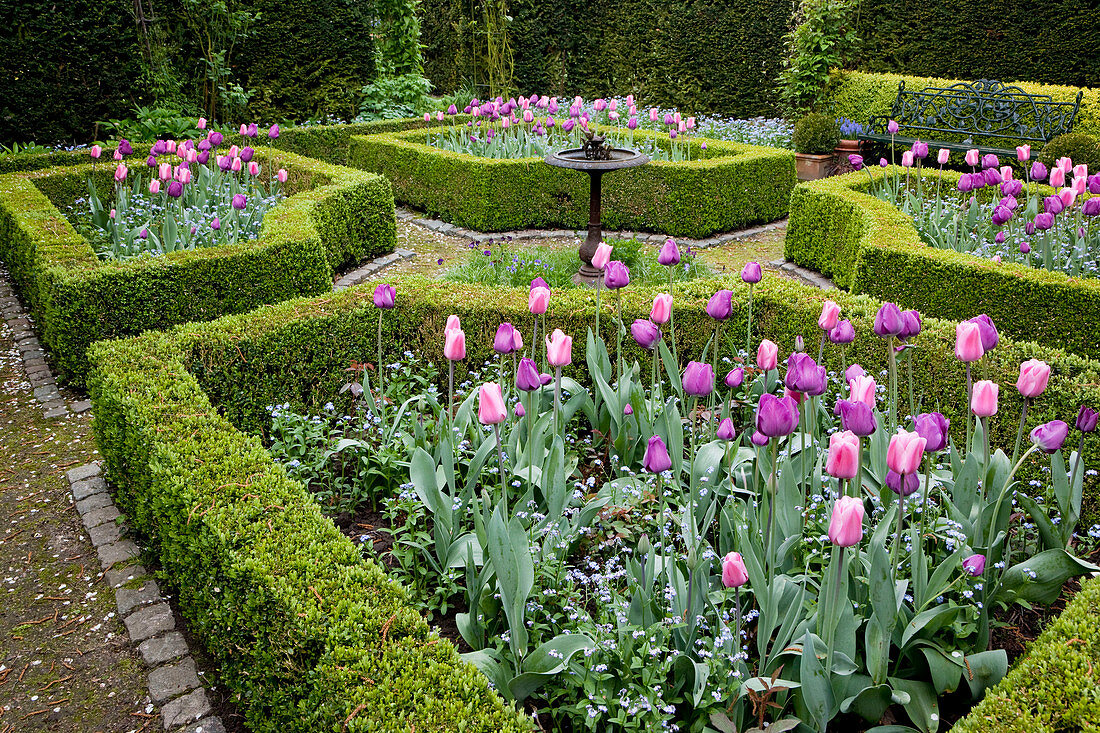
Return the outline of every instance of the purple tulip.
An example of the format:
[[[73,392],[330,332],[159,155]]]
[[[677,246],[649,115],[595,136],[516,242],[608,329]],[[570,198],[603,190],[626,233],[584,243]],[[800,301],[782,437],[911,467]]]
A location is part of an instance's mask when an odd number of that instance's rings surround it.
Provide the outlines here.
[[[785,386],[790,390],[814,396],[824,393],[826,382],[826,369],[822,366],[818,366],[811,356],[805,353],[795,352],[790,355],[787,364],[787,370],[784,381]]]
[[[1053,227],[1054,219],[1054,215],[1049,213],[1044,212],[1037,215],[1034,221],[1034,228],[1043,231],[1048,230]]]
[[[982,167],[986,169],[997,168],[1000,166],[998,156],[990,153],[983,156],[982,159]]]
[[[1060,420],[1054,420],[1038,426],[1031,431],[1030,438],[1033,443],[1046,453],[1052,454],[1061,448],[1067,437],[1069,428],[1068,424]]]
[[[714,374],[710,364],[690,361],[685,369],[682,382],[685,393],[695,397],[707,397],[714,389]]]
[[[899,335],[905,326],[900,308],[894,303],[890,302],[886,302],[879,309],[876,315],[874,326],[874,330],[875,334],[883,338]]]
[[[1001,191],[1003,195],[1016,197],[1022,192],[1023,184],[1018,178],[1001,182]]]
[[[1083,214],[1090,217],[1094,217],[1100,214],[1100,197],[1092,197],[1085,201],[1082,207]]]
[[[891,470],[887,470],[886,482],[889,489],[900,496],[906,497],[916,492],[919,487],[920,482],[917,473],[907,474],[903,476]]]
[[[924,453],[933,453],[944,449],[948,442],[950,421],[937,411],[932,413],[923,413],[917,416],[914,421],[915,425],[914,429],[916,433],[926,441]]]
[[[741,278],[745,283],[752,284],[759,283],[762,278],[762,272],[761,267],[758,262],[753,261],[746,264],[741,273]]]
[[[380,309],[391,309],[395,307],[396,292],[394,286],[387,284],[381,284],[375,287],[373,295],[373,301],[375,306]]]
[[[897,335],[901,339],[911,339],[920,334],[922,327],[922,321],[919,312],[915,310],[908,310],[903,312],[903,330]]]
[[[962,562],[962,566],[965,572],[974,577],[978,577],[983,574],[986,564],[986,556],[981,554],[976,554],[967,557]]]
[[[239,156],[243,163],[248,163],[253,159],[255,152],[253,148],[246,146],[240,152]]]
[[[637,117],[631,116],[627,123],[627,128],[631,130],[635,130],[638,126],[638,122]]]
[[[605,274],[604,281],[607,288],[612,289],[620,289],[629,285],[630,279],[629,268],[621,261],[614,260],[609,261],[605,269]]]
[[[515,351],[515,329],[513,325],[509,323],[501,323],[495,333],[493,347],[496,352],[500,354],[509,354]]]
[[[648,441],[646,450],[643,459],[643,467],[651,473],[658,474],[670,469],[672,464],[666,445],[660,436],[654,435]]]
[[[960,175],[957,185],[957,190],[961,192],[968,192],[972,190],[973,186],[971,182],[971,174],[967,173],[964,173]]]
[[[130,155],[134,152],[130,142],[126,139],[122,138],[119,142],[118,151],[123,155]]]
[[[840,417],[842,428],[862,437],[870,436],[877,430],[877,422],[872,408],[863,402],[848,400],[839,400],[834,409],[834,414]]]
[[[1100,194],[1100,173],[1093,174],[1087,178],[1087,188],[1089,193],[1094,194]]]
[[[994,210],[991,219],[992,223],[996,226],[1002,226],[1012,219],[1013,215],[1012,211],[1003,205],[998,205]]]
[[[889,120],[887,127],[888,133],[892,135],[897,134],[900,128],[899,124],[894,120]]]
[[[208,162],[211,154],[209,150],[206,150],[201,152],[197,155],[196,160],[200,165],[206,165]]]
[[[848,157],[849,162],[854,171],[859,171],[863,169],[864,165],[864,161],[863,157],[857,154],[850,154]]]
[[[215,217],[212,221],[210,225],[212,230],[218,231],[221,226],[219,218]]]
[[[978,324],[980,336],[984,352],[988,352],[997,346],[999,339],[999,334],[992,319],[988,315],[983,313],[968,320],[969,322]]]
[[[880,158],[879,165],[881,168],[885,168],[889,165],[888,164],[887,160],[884,158]]]
[[[258,126],[256,123],[248,124],[245,134],[249,137],[253,138],[257,137],[258,133]]]
[[[734,389],[741,386],[744,380],[744,368],[738,367],[729,371],[725,377],[724,382],[728,388]]]
[[[995,168],[988,168],[983,170],[981,174],[985,185],[990,186],[1000,184],[1003,180],[999,171]]]
[[[849,320],[845,319],[837,322],[836,326],[828,332],[828,339],[835,344],[845,344],[852,343],[855,338],[855,333],[854,328]]]
[[[662,336],[661,332],[658,326],[648,319],[636,319],[630,327],[631,334],[638,345],[645,349],[650,350],[656,347]]]
[[[1032,165],[1030,171],[1030,178],[1034,180],[1039,181],[1046,179],[1048,171],[1045,165],[1037,160]]]
[[[769,437],[757,430],[753,432],[750,438],[752,444],[759,447],[766,446],[769,441]]]
[[[540,373],[540,381],[543,386],[549,385],[553,380],[553,376],[548,373]]]
[[[451,104],[446,111],[448,115],[457,115],[458,111],[455,104]]]
[[[529,392],[539,389],[542,385],[541,379],[537,368],[533,360],[525,357],[521,359],[517,369],[515,381],[516,387],[521,390]]]
[[[1027,254],[1031,252],[1031,247],[1029,243],[1025,241],[1020,244],[1019,249],[1022,254]]]
[[[998,231],[994,238],[995,242],[999,244],[1003,244],[1006,238],[1003,231]]]
[[[727,441],[731,441],[735,438],[736,434],[731,418],[724,418],[721,422],[715,434],[717,439]]]
[[[709,316],[716,320],[725,320],[729,318],[732,312],[732,291],[725,289],[721,289],[714,294],[709,300],[706,307],[706,311]]]
[[[169,185],[167,191],[168,195],[174,198],[178,198],[182,195],[183,189],[183,184],[178,181],[173,180]]]
[[[1059,196],[1055,195],[1044,198],[1043,203],[1044,212],[1054,215],[1061,213],[1065,207],[1063,202]]]
[[[233,196],[231,203],[232,207],[237,210],[242,210],[246,208],[247,204],[247,197],[243,194],[237,194]]]
[[[920,159],[924,159],[928,157],[929,153],[929,147],[926,142],[916,141],[912,147],[912,152],[914,153],[914,157]]]
[[[142,240],[148,239],[149,234],[147,228],[143,228],[140,232],[139,235]]]
[[[999,204],[1014,212],[1018,206],[1018,202],[1014,195],[1004,195]],[[1018,183],[1018,181],[1014,181],[1012,182]]]
[[[224,139],[224,137],[222,133],[216,130],[212,130],[207,137],[212,145],[216,147],[222,143]]]
[[[665,242],[660,251],[658,257],[658,263],[665,266],[671,266],[679,264],[681,260],[680,252],[676,243],[672,238],[668,238]]]
[[[146,165],[149,167],[154,168],[158,166],[157,160],[155,156],[151,155],[146,159]]]
[[[755,424],[758,432],[767,437],[776,437],[789,435],[794,432],[799,422],[800,413],[794,398],[787,396],[779,398],[769,393],[765,393],[761,397],[756,414]]]
[[[1081,405],[1076,420],[1076,425],[1077,429],[1084,433],[1090,433],[1095,431],[1097,426],[1098,420],[1100,413],[1084,405]]]
[[[154,156],[164,154],[166,151],[166,144],[164,140],[157,140],[154,144],[151,149],[151,154]]]
[[[268,132],[268,136],[270,139],[274,139],[278,138],[280,133],[280,129],[278,124],[274,124],[270,126]]]
[[[203,139],[197,144],[197,149],[201,152],[209,151],[213,147],[209,139]]]

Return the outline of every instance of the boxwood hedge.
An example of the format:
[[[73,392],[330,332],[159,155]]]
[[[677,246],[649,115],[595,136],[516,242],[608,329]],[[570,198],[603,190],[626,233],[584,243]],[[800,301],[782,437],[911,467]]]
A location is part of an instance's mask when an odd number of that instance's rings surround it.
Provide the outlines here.
[[[0,254],[37,323],[41,336],[65,379],[80,384],[86,371],[85,350],[98,339],[125,336],[193,320],[207,320],[293,297],[331,291],[334,269],[394,250],[396,239],[392,193],[388,182],[379,176],[326,164],[285,152],[261,150],[256,155],[264,165],[289,169],[288,197],[265,216],[259,239],[234,245],[177,252],[124,262],[102,261],[59,210],[86,193],[85,180],[93,166],[79,165],[0,175]],[[97,175],[106,175],[102,164]]]
[[[90,350],[89,390],[94,404],[97,443],[119,499],[135,527],[149,535],[196,635],[221,664],[226,683],[242,694],[249,722],[256,731],[352,730],[521,731],[526,721],[505,707],[474,669],[461,663],[450,643],[439,640],[375,563],[363,559],[297,483],[265,453],[259,438],[269,418],[266,405],[286,401],[301,407],[332,400],[350,362],[373,358],[377,314],[369,288],[353,288],[321,298],[303,298],[205,323],[192,323],[126,340],[96,343]],[[383,315],[383,360],[401,360],[404,349],[421,349],[425,358],[439,358],[447,315],[460,314],[467,336],[468,366],[490,358],[493,333],[502,319],[530,328],[525,291],[412,279],[398,281],[398,308]],[[1048,389],[1031,410],[1035,422],[1070,417],[1080,402],[1100,405],[1100,364],[1054,350],[1005,338],[981,366],[982,374],[1003,384],[1000,415],[992,422],[998,443],[1013,440],[1020,399],[1007,385],[1015,379],[1019,361],[1036,356],[1054,366]],[[877,371],[885,365],[885,347],[870,331],[878,303],[864,296],[826,293],[781,279],[767,279],[754,290],[756,338],[764,334],[786,347],[800,334],[813,339],[823,299],[834,295],[860,334],[847,357]],[[929,317],[916,343],[918,393],[962,425],[964,375],[953,356],[954,325]],[[735,335],[744,331],[749,290],[738,282],[696,281],[676,287],[676,316],[681,354],[698,353],[714,329],[703,308],[716,287],[732,287],[735,309],[728,326]],[[547,325],[582,334],[594,316],[594,294],[576,290],[553,294]],[[622,292],[625,318],[647,315],[654,290],[628,288]],[[1087,466],[1100,461],[1100,438],[1086,443]],[[831,346],[825,359],[835,368],[840,356]],[[583,369],[575,363],[572,375],[584,379]],[[631,345],[627,356],[647,358]],[[1050,668],[1051,685],[1063,670]],[[1095,713],[1096,699],[1081,704]],[[1092,502],[1096,483],[1086,489]]]
[[[867,192],[872,177],[876,181],[901,169],[875,169],[797,185],[792,196],[785,252],[787,259],[822,272],[850,291],[896,302],[934,316],[956,320],[987,312],[1006,334],[1100,359],[1100,279],[1080,278],[1012,263],[997,264],[990,260],[925,245],[909,216]],[[943,171],[943,186],[955,187],[960,173]]]
[[[393,182],[395,198],[456,224],[483,232],[549,228],[584,229],[589,218],[589,182],[586,173],[547,166],[540,158],[489,159],[443,150],[426,144],[424,131],[408,131],[365,136],[353,135],[347,164],[384,175]],[[700,238],[752,224],[776,220],[786,215],[790,192],[795,182],[794,157],[790,151],[698,138],[691,140],[691,162],[655,161],[640,167],[604,175],[602,221],[608,229],[653,231],[674,236]],[[664,146],[668,142],[657,134],[638,129],[636,139],[649,138]]]

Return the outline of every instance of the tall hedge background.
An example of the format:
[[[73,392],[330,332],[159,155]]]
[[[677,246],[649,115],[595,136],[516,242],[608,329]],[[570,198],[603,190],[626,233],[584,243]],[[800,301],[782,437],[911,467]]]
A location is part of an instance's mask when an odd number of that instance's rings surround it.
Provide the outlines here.
[[[1100,86],[1100,55],[1096,41],[1100,31],[1100,17],[1095,0],[924,0],[918,3],[900,3],[895,0],[861,0],[858,32],[863,44],[858,66],[861,70],[949,78],[1019,80],[1071,86]]]
[[[137,25],[134,0],[64,0],[56,3],[37,0],[5,0],[0,3],[0,121],[0,143],[35,140],[41,143],[85,142],[93,138],[96,121],[131,116],[135,105],[147,106],[166,101],[154,98],[155,81],[141,62],[144,40]],[[346,118],[356,115],[359,90],[375,78],[375,0],[230,0],[230,6],[262,13],[253,36],[236,47],[231,58],[235,80],[256,91],[249,106],[250,120],[304,119],[330,113]],[[144,0],[145,15],[173,75],[191,81],[201,74],[202,62],[182,20],[178,3]],[[192,114],[200,113],[200,101],[193,83],[185,83],[177,99],[168,100]]]
[[[782,67],[783,36],[788,32],[795,3],[791,0],[686,0],[658,4],[642,0],[510,0],[507,10],[514,20],[507,26],[514,59],[514,84],[523,93],[602,95],[635,93],[651,103],[674,105],[691,112],[721,112],[742,117],[774,113],[778,102],[776,83]],[[474,43],[484,44],[484,38],[469,28],[470,15],[479,16],[481,0],[421,0],[425,74],[439,89],[450,92],[471,76],[475,58]]]

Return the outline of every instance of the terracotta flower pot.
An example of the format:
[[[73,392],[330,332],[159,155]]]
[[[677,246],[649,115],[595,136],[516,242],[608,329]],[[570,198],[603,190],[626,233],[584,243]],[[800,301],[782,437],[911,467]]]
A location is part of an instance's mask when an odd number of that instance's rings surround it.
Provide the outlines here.
[[[834,156],[830,154],[822,155],[806,154],[795,152],[797,177],[801,181],[815,180],[827,177],[830,173],[834,163]]]
[[[834,173],[839,175],[840,174],[851,172],[853,169],[849,161],[849,155],[856,154],[861,154],[862,146],[862,141],[856,140],[841,139],[834,150],[834,155],[836,159]]]

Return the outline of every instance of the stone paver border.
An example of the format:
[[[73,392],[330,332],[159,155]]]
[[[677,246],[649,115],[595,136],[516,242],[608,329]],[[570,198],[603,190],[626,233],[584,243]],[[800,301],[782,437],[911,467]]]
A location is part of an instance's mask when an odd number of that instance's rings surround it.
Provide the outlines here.
[[[105,580],[115,593],[116,605],[132,641],[149,667],[148,686],[150,698],[160,709],[165,730],[181,733],[226,733],[222,721],[214,715],[208,696],[199,679],[184,636],[176,629],[173,611],[161,594],[157,583],[140,564],[134,563],[141,551],[133,541],[125,537],[126,526],[110,495],[97,463],[90,463],[66,471],[76,508],[101,559]]]

